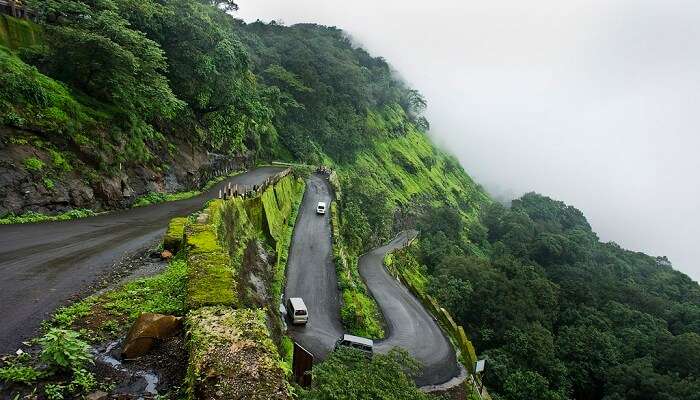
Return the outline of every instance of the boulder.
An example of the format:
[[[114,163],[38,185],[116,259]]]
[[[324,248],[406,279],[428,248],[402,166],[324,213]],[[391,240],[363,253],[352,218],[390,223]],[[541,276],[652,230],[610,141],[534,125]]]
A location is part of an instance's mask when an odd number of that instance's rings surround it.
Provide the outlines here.
[[[103,391],[96,391],[94,392],[89,394],[85,396],[85,400],[102,400],[107,398],[109,394]]]
[[[139,357],[147,353],[150,349],[156,340],[174,336],[181,327],[183,318],[160,314],[144,313],[135,321],[130,330],[125,341],[125,344],[122,350],[122,357],[126,359],[131,359]]]
[[[202,213],[198,215],[196,222],[199,224],[207,224],[209,220],[209,214],[206,213]]]

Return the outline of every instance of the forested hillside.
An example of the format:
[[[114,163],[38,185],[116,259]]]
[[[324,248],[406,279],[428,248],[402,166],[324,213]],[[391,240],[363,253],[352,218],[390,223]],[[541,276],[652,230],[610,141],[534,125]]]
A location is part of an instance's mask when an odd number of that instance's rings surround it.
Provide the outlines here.
[[[408,270],[466,329],[481,357],[487,359],[486,383],[495,399],[700,399],[700,287],[664,259],[627,251],[612,243],[601,243],[580,210],[537,194],[526,194],[507,207],[494,202],[467,174],[455,159],[433,145],[426,134],[428,123],[421,115],[427,101],[394,74],[388,62],[357,47],[341,29],[310,24],[287,27],[273,23],[244,23],[223,11],[236,9],[231,1],[181,0],[33,0],[41,39],[14,48],[3,41],[0,51],[0,214],[85,208],[112,208],[128,205],[127,188],[140,194],[191,189],[187,178],[212,161],[209,152],[251,163],[280,160],[330,166],[339,174],[341,239],[348,252],[348,279],[341,277],[344,301],[342,318],[348,330],[381,338],[381,317],[356,272],[357,256],[407,227],[421,230],[418,242],[395,255],[395,266]]]
[[[455,223],[455,211],[448,208],[436,209],[425,215],[419,224],[422,233],[420,243],[400,253],[396,259],[401,268],[413,268],[428,277],[427,290],[448,306],[470,333],[477,348],[488,361],[487,384],[504,399],[697,399],[700,387],[700,286],[683,274],[673,270],[668,260],[625,250],[614,243],[601,243],[579,209],[531,192],[514,201],[509,209],[493,202],[481,211],[482,232],[471,231],[471,236],[489,256],[475,256],[457,237],[465,228]]]

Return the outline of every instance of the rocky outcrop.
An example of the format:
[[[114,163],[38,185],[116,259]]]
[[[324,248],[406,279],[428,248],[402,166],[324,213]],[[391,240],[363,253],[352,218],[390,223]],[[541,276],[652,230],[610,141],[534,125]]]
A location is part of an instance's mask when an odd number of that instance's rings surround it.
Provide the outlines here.
[[[214,174],[225,169],[229,171],[246,167],[247,159],[242,157],[232,161],[230,157],[212,154],[184,142],[170,144],[171,151],[154,151],[156,158],[150,165],[125,165],[118,164],[107,167],[101,164],[97,155],[85,153],[79,148],[63,148],[33,134],[16,130],[6,130],[0,127],[0,217],[11,213],[17,215],[31,211],[48,214],[53,214],[80,208],[102,211],[129,207],[137,198],[150,192],[169,193],[198,189]]]

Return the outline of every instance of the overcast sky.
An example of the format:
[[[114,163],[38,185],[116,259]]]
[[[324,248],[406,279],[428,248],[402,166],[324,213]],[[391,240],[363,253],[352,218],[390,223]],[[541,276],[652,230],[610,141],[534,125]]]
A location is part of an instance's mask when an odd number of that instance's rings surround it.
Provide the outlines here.
[[[653,255],[667,255],[676,268],[700,281],[700,23],[700,0],[543,0],[528,3],[520,0],[436,0],[429,2],[389,0],[240,0],[239,17],[252,21],[312,22],[338,26],[351,34],[373,55],[385,57],[412,86],[420,90],[429,101],[428,116],[432,124],[431,135],[460,159],[466,170],[496,196],[509,199],[534,190],[581,208],[602,239]]]

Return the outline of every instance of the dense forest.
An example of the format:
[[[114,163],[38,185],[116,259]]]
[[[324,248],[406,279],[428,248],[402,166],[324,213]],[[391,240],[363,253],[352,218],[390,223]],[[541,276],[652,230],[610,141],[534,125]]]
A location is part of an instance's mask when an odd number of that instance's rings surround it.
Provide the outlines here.
[[[421,237],[419,245],[403,251],[398,258],[402,264],[428,276],[428,290],[450,309],[468,330],[488,364],[487,383],[501,398],[509,399],[697,399],[700,388],[700,287],[684,274],[674,271],[666,258],[656,258],[622,249],[616,243],[601,243],[580,210],[532,192],[513,201],[510,209],[494,202],[481,211],[482,230],[470,230],[469,237],[487,252],[487,257],[475,256],[460,238],[463,232],[454,209],[436,208],[425,214],[419,222]]]
[[[406,227],[417,227],[421,233],[416,244],[396,254],[397,265],[412,269],[425,283],[426,289],[457,317],[487,363],[486,383],[495,399],[700,399],[700,286],[673,268],[668,260],[628,251],[613,243],[601,243],[580,210],[536,193],[526,194],[506,207],[491,200],[481,187],[473,182],[454,158],[435,148],[427,137],[428,123],[421,115],[427,101],[397,77],[386,60],[369,55],[340,29],[309,24],[288,27],[274,23],[245,23],[224,12],[237,9],[229,0],[29,0],[44,33],[41,43],[12,50],[0,45],[0,120],[5,129],[39,135],[56,157],[51,180],[75,170],[91,182],[137,165],[168,169],[160,153],[174,152],[173,143],[185,142],[212,151],[265,161],[275,159],[333,166],[341,177],[343,196],[339,203],[344,222],[342,234],[352,259]],[[376,309],[360,284],[342,282],[346,304],[355,307],[343,322],[371,332]],[[343,366],[337,359],[326,366],[323,381],[336,390]],[[329,398],[333,390],[318,388],[312,398]]]

